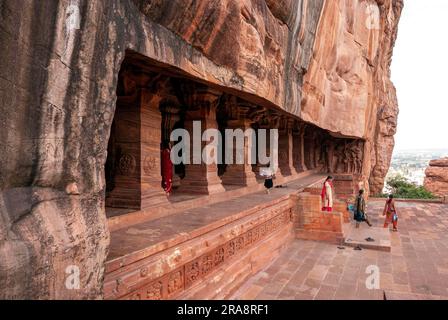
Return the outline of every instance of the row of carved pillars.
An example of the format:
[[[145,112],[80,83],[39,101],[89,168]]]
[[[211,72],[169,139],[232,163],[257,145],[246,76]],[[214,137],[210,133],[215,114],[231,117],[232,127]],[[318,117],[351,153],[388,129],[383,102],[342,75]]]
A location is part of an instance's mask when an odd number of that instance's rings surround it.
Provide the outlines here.
[[[179,108],[171,106],[166,95],[140,87],[132,96],[118,97],[116,112],[114,120],[114,130],[111,135],[114,145],[108,149],[114,158],[114,178],[113,189],[107,194],[106,206],[139,209],[162,205],[169,201],[161,186],[161,159],[160,152],[162,136],[167,136],[180,118]],[[270,121],[277,117],[265,110],[253,116],[256,107],[243,101],[236,100],[235,114],[226,121],[226,128],[244,130],[251,128],[279,129],[279,168],[276,174],[278,178],[294,175],[309,169],[306,163],[305,124],[299,125],[297,121],[281,116],[279,121]],[[256,174],[259,168],[248,163],[227,165],[224,174],[220,178],[217,164],[205,164],[201,160],[201,164],[186,164],[184,177],[175,193],[211,195],[225,191],[224,185],[247,187],[258,185]],[[218,129],[217,110],[220,101],[221,93],[206,87],[197,87],[184,97],[184,102],[188,105],[184,114],[183,125],[193,139],[193,121],[201,122],[201,133],[210,128]],[[244,143],[244,158],[248,159],[253,142],[250,136],[246,136]],[[308,159],[312,162],[312,168],[316,167],[316,161]],[[269,151],[269,133],[266,147]],[[202,142],[203,149],[209,142]],[[169,115],[168,120],[162,115]],[[194,163],[192,157],[190,163]]]

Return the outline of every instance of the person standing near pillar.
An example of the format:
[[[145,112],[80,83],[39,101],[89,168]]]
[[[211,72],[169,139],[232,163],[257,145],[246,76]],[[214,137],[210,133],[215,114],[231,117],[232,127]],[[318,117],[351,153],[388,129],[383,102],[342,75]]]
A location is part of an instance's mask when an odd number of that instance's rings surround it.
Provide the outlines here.
[[[323,205],[322,211],[331,212],[332,212],[333,204],[333,197],[334,191],[332,181],[333,181],[333,177],[332,176],[328,176],[323,185],[321,194]]]
[[[364,197],[364,191],[365,190],[361,189],[356,199],[355,207],[355,211],[354,218],[356,222],[356,229],[357,227],[358,229],[361,222],[365,222],[370,226],[368,227],[372,227],[372,225],[370,222],[366,213],[366,205]]]
[[[170,157],[171,151],[169,144],[165,144],[162,146],[161,155],[161,160],[162,182],[162,186],[164,190],[168,196],[170,195],[172,191],[173,179],[173,165]]]
[[[270,168],[263,168],[261,169],[260,170],[260,175],[265,179],[264,186],[266,189],[266,193],[269,194],[274,185],[273,182],[274,177],[275,179],[275,174],[273,170]]]

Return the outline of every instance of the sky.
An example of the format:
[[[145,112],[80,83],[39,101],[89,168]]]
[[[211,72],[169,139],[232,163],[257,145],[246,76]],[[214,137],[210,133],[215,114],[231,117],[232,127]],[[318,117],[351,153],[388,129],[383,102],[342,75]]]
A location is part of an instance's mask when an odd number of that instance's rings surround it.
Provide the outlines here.
[[[391,69],[392,73],[392,79],[397,89],[400,112],[398,120],[398,130],[396,136],[396,151],[411,149],[448,149],[448,101],[446,96],[448,92],[448,0],[404,0],[404,7],[399,25],[398,36],[395,46]]]

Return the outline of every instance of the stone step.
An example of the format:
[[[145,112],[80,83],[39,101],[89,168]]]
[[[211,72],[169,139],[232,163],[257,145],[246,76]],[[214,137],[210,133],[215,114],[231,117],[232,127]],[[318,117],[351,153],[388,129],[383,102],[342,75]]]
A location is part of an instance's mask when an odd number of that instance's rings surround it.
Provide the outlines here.
[[[358,246],[364,249],[368,249],[389,252],[391,251],[391,239],[389,230],[381,227],[369,227],[366,223],[362,223],[358,229],[355,226],[355,222],[351,222],[344,225],[344,231],[345,239],[344,244],[345,246],[354,247]],[[370,242],[365,239],[370,238],[374,239],[374,241]]]

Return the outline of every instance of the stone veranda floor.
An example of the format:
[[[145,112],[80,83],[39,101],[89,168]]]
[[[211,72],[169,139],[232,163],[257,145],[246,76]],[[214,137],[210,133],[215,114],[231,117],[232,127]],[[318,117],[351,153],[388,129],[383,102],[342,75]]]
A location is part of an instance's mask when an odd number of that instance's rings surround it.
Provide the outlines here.
[[[391,234],[391,252],[368,250],[357,251],[352,248],[339,249],[337,245],[308,241],[296,240],[268,267],[254,276],[234,294],[233,299],[261,300],[270,299],[298,300],[309,299],[448,299],[448,205],[404,202],[398,203],[399,213],[398,231]],[[371,201],[368,205],[368,212],[375,226],[383,225],[382,210],[384,206],[384,201]],[[369,275],[365,270],[372,265],[378,266],[380,273],[380,290],[370,290],[366,288],[366,280]]]

